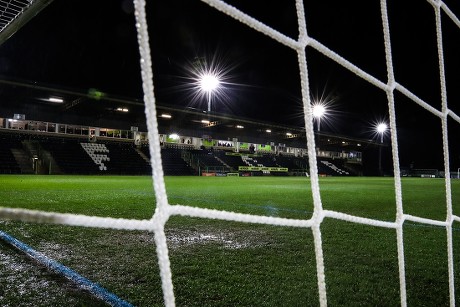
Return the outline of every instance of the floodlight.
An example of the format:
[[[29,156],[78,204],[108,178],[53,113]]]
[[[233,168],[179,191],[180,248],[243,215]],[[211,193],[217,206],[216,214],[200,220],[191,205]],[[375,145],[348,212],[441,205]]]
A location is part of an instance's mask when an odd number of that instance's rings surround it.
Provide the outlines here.
[[[169,119],[173,117],[169,114],[166,114],[165,113],[161,114],[162,119],[163,118],[166,118]]]
[[[381,123],[377,125],[377,132],[382,134],[387,130],[388,126],[384,123]]]
[[[376,130],[380,135],[380,142],[383,143],[383,138],[385,133],[388,128],[387,124],[383,122],[376,124]],[[379,146],[379,169],[380,175],[383,175],[382,166],[382,146]]]
[[[312,105],[312,114],[315,119],[316,117],[317,123],[317,130],[320,131],[320,127],[321,119],[326,113],[326,109],[324,104],[319,102]]]
[[[174,134],[170,134],[169,137],[170,139],[174,140],[178,140],[180,138],[178,134],[176,133],[172,133]]]
[[[200,87],[202,91],[206,92],[207,95],[208,105],[207,111],[210,112],[211,110],[211,102],[212,92],[218,88],[220,83],[219,78],[215,75],[211,73],[205,73],[200,76]]]
[[[313,107],[313,116],[316,118],[320,118],[324,115],[326,111],[325,107],[321,104],[315,104]]]
[[[385,133],[388,128],[387,124],[382,122],[376,125],[376,130],[378,134],[379,132],[381,139],[381,143],[383,143],[383,137]]]
[[[200,85],[202,90],[206,92],[211,92],[215,90],[219,85],[220,82],[216,75],[209,74],[204,74],[206,75],[202,75],[200,79]]]
[[[50,97],[48,100],[51,102],[58,103],[63,103],[63,99],[61,98],[54,97]]]

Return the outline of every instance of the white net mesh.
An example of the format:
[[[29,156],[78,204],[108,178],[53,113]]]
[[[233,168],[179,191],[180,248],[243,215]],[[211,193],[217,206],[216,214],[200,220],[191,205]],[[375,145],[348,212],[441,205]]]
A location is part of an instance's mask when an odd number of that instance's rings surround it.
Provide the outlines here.
[[[404,246],[403,241],[403,225],[405,221],[446,227],[447,236],[447,251],[450,300],[451,307],[455,305],[454,264],[452,226],[455,221],[460,222],[460,217],[453,214],[452,208],[447,121],[449,117],[460,124],[460,118],[448,106],[444,66],[441,11],[460,29],[460,21],[443,1],[428,1],[433,7],[436,29],[442,106],[440,110],[435,108],[415,95],[396,80],[393,68],[391,38],[387,10],[387,4],[385,0],[380,1],[388,80],[384,82],[369,74],[307,34],[304,6],[303,1],[296,0],[299,35],[297,41],[288,37],[230,5],[220,0],[202,0],[208,5],[293,50],[297,53],[300,75],[303,106],[309,161],[314,210],[313,216],[308,220],[300,220],[252,215],[169,204],[164,181],[160,152],[160,146],[153,83],[153,77],[149,39],[146,20],[145,1],[135,0],[136,23],[141,60],[141,67],[148,132],[156,203],[156,210],[151,220],[138,220],[109,218],[5,208],[0,208],[0,218],[36,222],[131,230],[146,230],[154,232],[160,268],[165,305],[174,307],[175,301],[167,242],[165,234],[165,225],[169,218],[174,215],[293,227],[309,228],[313,230],[320,306],[327,306],[326,279],[320,226],[325,218],[329,218],[376,227],[390,228],[396,231],[400,287],[400,300],[402,307],[407,305],[406,291]],[[447,213],[445,220],[436,220],[410,215],[404,212],[403,204],[397,133],[391,133],[391,141],[395,184],[396,214],[394,222],[390,222],[355,216],[339,212],[323,209],[318,175],[311,107],[307,57],[305,48],[312,48],[372,85],[386,93],[391,131],[397,132],[394,92],[399,92],[441,120],[445,173],[445,182]]]

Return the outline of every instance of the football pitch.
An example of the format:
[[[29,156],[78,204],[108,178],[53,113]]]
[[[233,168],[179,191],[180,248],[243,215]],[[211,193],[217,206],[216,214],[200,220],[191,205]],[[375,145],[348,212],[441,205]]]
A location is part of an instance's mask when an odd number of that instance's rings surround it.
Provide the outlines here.
[[[165,224],[177,306],[315,306],[319,304],[313,236],[310,229],[251,224],[174,216]],[[5,221],[0,220],[0,229],[109,290],[121,298],[137,306],[163,306],[163,300],[153,234],[140,231],[124,231]],[[326,218],[321,225],[328,301],[329,306],[394,306],[400,303],[396,231]],[[0,206],[100,216],[136,219],[150,219],[156,207],[151,177],[101,176],[6,176],[0,176]],[[258,215],[308,220],[314,211],[309,178],[303,177],[165,177],[169,203]],[[105,306],[101,302],[58,275],[48,271],[0,240],[0,306],[53,306],[66,304],[70,306]],[[408,306],[449,306],[449,296],[446,229],[407,221],[404,225],[404,245]],[[393,178],[371,178],[330,177],[319,179],[323,208],[357,216],[388,221],[395,221],[396,209]],[[416,216],[441,220],[446,218],[445,180],[441,179],[421,178],[402,178],[403,212]],[[455,222],[453,231],[456,295],[456,301],[460,303],[460,225]],[[454,214],[460,215],[460,181],[452,180],[452,198]]]

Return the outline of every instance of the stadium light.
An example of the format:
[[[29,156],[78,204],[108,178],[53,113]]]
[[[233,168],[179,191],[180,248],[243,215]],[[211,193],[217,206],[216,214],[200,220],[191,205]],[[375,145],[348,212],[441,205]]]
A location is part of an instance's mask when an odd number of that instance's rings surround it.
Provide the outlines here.
[[[50,97],[49,100],[50,102],[57,103],[62,103],[65,101],[61,98],[55,97]]]
[[[219,87],[220,81],[217,75],[216,75],[209,73],[205,73],[200,76],[200,87],[202,91],[206,93],[208,102],[208,107],[207,111],[210,112],[211,110],[211,103],[212,93]]]
[[[379,123],[376,127],[377,132],[380,134],[381,138],[381,143],[383,143],[383,137],[385,133],[388,128],[387,124],[383,123]]]
[[[379,135],[380,133],[380,143],[383,143],[383,139],[384,135],[388,128],[387,124],[382,122],[376,125],[376,130]],[[379,172],[381,176],[383,174],[382,169],[382,146],[379,146]]]
[[[314,118],[316,118],[317,122],[317,129],[318,133],[320,131],[320,127],[321,119],[326,113],[326,109],[324,105],[321,103],[314,103],[312,107],[312,113]]]
[[[180,138],[178,134],[177,133],[173,133],[169,135],[169,138],[173,140],[178,140]]]

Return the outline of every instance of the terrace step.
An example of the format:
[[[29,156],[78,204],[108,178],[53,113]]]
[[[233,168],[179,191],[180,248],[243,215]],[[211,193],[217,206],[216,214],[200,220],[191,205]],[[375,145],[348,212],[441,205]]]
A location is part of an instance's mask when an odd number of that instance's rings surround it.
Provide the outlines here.
[[[12,148],[11,151],[20,169],[22,174],[32,174],[34,173],[33,162],[34,164],[32,157],[31,157],[27,154],[25,150],[17,148]]]

